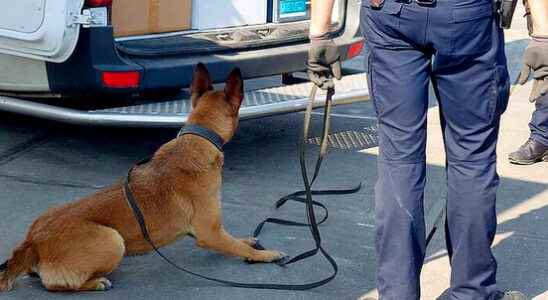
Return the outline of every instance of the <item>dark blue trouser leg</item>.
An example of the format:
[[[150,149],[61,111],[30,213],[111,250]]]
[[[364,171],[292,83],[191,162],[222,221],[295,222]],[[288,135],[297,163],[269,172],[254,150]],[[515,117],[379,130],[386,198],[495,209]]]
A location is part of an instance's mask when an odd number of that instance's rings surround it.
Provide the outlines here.
[[[504,54],[504,43],[501,30],[488,20],[483,20],[488,26],[484,25],[484,31],[475,33],[484,39],[489,38],[492,43],[472,47],[468,50],[461,49],[462,55],[458,60],[445,45],[444,40],[433,40],[437,53],[433,68],[433,82],[440,105],[447,158],[447,174],[448,188],[447,219],[448,249],[451,254],[451,299],[479,300],[492,299],[496,291],[496,277],[497,263],[490,249],[496,230],[496,192],[499,180],[496,170],[496,146],[498,135],[500,116],[506,109],[509,93],[509,81]],[[471,37],[463,35],[462,40],[452,42],[465,44]],[[437,30],[444,30],[433,27],[432,35],[436,36]],[[478,23],[475,28],[481,28],[482,24]]]
[[[376,185],[376,222],[377,226],[376,245],[378,257],[377,280],[377,286],[382,299],[420,299],[420,271],[424,260],[425,250],[425,230],[422,201],[425,182],[425,167],[423,162],[403,164],[398,162],[393,163],[385,161],[378,161],[379,179]]]
[[[378,258],[377,285],[381,300],[414,300],[420,297],[419,277],[425,251],[424,238],[423,195],[425,180],[426,113],[428,101],[428,82],[432,79],[439,100],[447,157],[448,202],[447,211],[447,230],[452,261],[451,298],[455,300],[492,300],[496,290],[496,263],[490,248],[496,229],[495,201],[498,178],[496,171],[496,146],[500,116],[507,106],[509,84],[504,55],[502,33],[495,23],[491,0],[456,0],[438,1],[435,7],[422,7],[413,2],[404,5],[401,1],[386,0],[381,10],[366,8],[364,14],[364,30],[371,49],[369,69],[370,89],[379,120],[380,151],[378,165],[378,179],[375,192],[377,229],[376,242]]]
[[[531,137],[532,139],[545,145],[548,145],[548,93],[540,99],[538,99],[535,105],[536,109],[533,114],[531,121],[529,125],[531,132]]]
[[[418,300],[420,296],[420,271],[424,260],[425,250],[425,229],[423,207],[423,199],[425,179],[426,114],[428,107],[428,94],[430,59],[428,55],[404,42],[398,43],[396,49],[382,42],[378,44],[370,43],[371,51],[369,59],[369,85],[379,120],[379,133],[380,153],[378,161],[378,179],[375,189],[376,232],[377,268],[377,285],[381,300]],[[372,20],[367,20],[369,36],[388,33],[398,26],[396,16],[384,16],[380,11],[378,16],[372,16]],[[383,22],[385,26],[375,27],[376,22]],[[366,10],[364,18],[369,17]]]

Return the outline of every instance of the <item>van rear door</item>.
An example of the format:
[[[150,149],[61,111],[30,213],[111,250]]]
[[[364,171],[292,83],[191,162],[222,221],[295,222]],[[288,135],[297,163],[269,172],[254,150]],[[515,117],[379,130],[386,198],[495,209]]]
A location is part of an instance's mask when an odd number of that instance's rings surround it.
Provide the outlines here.
[[[76,46],[79,36],[80,24],[90,21],[85,16],[81,14],[84,0],[17,0],[6,3],[0,11],[0,53],[8,54],[53,62],[62,62],[68,59]]]

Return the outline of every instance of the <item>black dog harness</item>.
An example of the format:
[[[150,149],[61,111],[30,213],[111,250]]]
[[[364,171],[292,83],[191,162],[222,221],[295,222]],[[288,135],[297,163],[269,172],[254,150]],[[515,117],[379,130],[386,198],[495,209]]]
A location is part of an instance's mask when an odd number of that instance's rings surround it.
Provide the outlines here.
[[[312,180],[309,179],[306,164],[306,145],[312,113],[316,96],[317,87],[313,85],[305,116],[303,139],[301,141],[299,155],[302,174],[305,189],[284,197],[276,202],[276,208],[279,208],[289,201],[305,203],[308,222],[304,223],[276,218],[269,218],[259,224],[252,235],[257,238],[266,223],[271,223],[292,226],[309,227],[315,242],[315,248],[300,254],[291,259],[284,258],[276,262],[279,266],[285,266],[315,255],[321,253],[332,267],[332,274],[324,279],[315,282],[302,284],[280,284],[244,283],[231,281],[205,276],[194,272],[180,266],[164,255],[154,244],[147,229],[144,217],[131,191],[131,173],[135,167],[149,162],[151,157],[140,161],[129,170],[123,187],[127,202],[139,224],[143,236],[157,254],[173,267],[181,271],[196,277],[234,287],[245,288],[282,290],[306,290],[321,286],[329,282],[337,276],[338,267],[335,261],[322,246],[320,233],[318,225],[324,223],[328,217],[328,211],[325,205],[312,199],[312,195],[337,195],[354,193],[360,190],[361,184],[354,188],[342,190],[330,190],[316,191],[311,189],[319,173],[322,162],[327,152],[327,137],[329,132],[332,101],[334,89],[328,90],[324,111],[324,123],[320,149]],[[179,133],[178,137],[187,134],[197,135],[209,141],[221,150],[225,142],[222,138],[210,129],[197,125],[185,125]],[[318,223],[314,206],[321,207],[324,211],[324,215]],[[254,247],[259,250],[265,250],[258,242]]]

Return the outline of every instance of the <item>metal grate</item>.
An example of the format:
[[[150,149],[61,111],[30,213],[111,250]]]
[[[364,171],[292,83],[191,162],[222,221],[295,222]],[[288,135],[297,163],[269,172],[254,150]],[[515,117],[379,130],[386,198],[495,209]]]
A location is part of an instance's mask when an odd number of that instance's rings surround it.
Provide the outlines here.
[[[360,130],[350,130],[342,131],[328,135],[328,146],[333,149],[350,151],[357,150],[361,150],[376,147],[378,146],[378,129],[377,125],[372,125],[364,128]],[[309,144],[320,145],[321,137],[309,138],[308,142]]]

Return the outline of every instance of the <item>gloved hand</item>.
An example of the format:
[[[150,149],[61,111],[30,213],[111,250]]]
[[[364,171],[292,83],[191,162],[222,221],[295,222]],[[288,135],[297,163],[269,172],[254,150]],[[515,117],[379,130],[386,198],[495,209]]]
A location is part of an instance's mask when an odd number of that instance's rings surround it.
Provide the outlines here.
[[[534,102],[548,93],[548,39],[533,38],[533,39],[529,44],[525,51],[523,60],[524,60],[518,83],[522,85],[525,84],[532,72],[534,82],[532,91],[529,100],[530,102]]]
[[[342,78],[341,59],[338,48],[328,34],[322,34],[324,35],[311,37],[311,40],[307,65],[309,79],[320,88],[325,90],[334,87],[333,77],[339,80]]]

